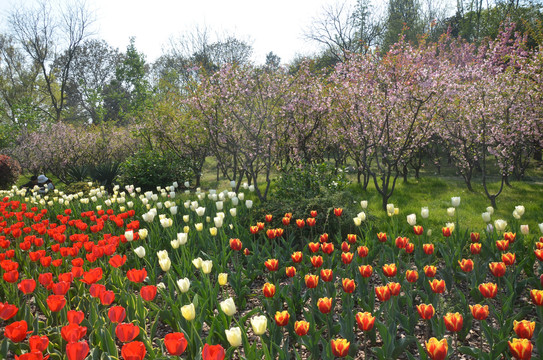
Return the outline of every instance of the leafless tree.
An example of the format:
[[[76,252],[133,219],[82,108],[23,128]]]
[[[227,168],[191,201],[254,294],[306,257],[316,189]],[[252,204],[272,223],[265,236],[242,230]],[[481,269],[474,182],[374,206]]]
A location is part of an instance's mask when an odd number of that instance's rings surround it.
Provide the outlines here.
[[[45,83],[44,89],[50,101],[50,110],[47,114],[52,121],[60,121],[66,102],[66,89],[73,61],[79,47],[84,40],[92,34],[91,27],[94,21],[94,17],[83,2],[71,2],[57,9],[52,7],[51,3],[46,0],[40,0],[35,7],[13,9],[9,15],[8,20],[12,34],[18,45],[34,64],[39,67],[41,74]]]

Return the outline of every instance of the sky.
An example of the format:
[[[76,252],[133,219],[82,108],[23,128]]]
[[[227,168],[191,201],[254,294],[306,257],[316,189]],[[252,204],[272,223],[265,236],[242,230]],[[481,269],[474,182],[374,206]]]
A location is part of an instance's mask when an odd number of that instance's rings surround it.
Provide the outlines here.
[[[134,36],[137,50],[145,54],[148,61],[152,62],[162,54],[164,48],[168,46],[170,39],[178,38],[199,28],[208,30],[210,34],[233,35],[239,39],[247,41],[253,46],[253,61],[258,64],[264,63],[266,54],[271,51],[280,57],[282,63],[288,63],[298,54],[306,55],[318,52],[318,44],[304,40],[303,32],[311,25],[313,19],[321,15],[323,7],[335,4],[338,0],[277,0],[271,1],[247,0],[87,0],[88,7],[94,12],[96,19],[95,26],[96,36],[105,40],[112,46],[124,51],[128,45],[130,37]],[[6,25],[6,16],[13,4],[32,4],[33,0],[0,0],[0,12],[4,29]],[[60,3],[66,0],[56,0]]]

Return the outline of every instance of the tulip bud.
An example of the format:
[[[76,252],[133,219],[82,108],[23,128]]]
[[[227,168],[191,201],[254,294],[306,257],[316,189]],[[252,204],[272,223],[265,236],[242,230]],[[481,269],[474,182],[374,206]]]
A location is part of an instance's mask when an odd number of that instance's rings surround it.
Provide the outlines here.
[[[455,214],[455,208],[453,207],[449,207],[447,210],[447,214],[449,217],[453,217]]]
[[[202,261],[201,265],[202,271],[205,273],[203,274],[208,274],[211,272],[213,264],[212,260],[205,260],[207,261]]]
[[[190,285],[190,280],[187,278],[182,278],[184,279],[179,279],[177,282],[177,284],[179,288],[182,293],[186,293],[189,289]]]
[[[133,250],[136,255],[140,258],[141,258],[145,257],[146,253],[145,248],[141,246],[139,246],[139,247]]]
[[[368,205],[368,201],[366,200],[362,200],[360,203],[361,207],[364,209],[366,209]]]
[[[263,334],[266,332],[267,326],[267,320],[266,316],[262,315],[260,316],[254,316],[250,321],[254,334],[258,336]]]
[[[242,343],[241,329],[238,327],[233,327],[230,329],[225,331],[226,336],[229,343],[232,347],[239,347]]]
[[[186,319],[184,320],[190,321],[194,320],[195,316],[195,307],[193,303],[190,303],[192,304],[182,306],[181,310],[182,316]]]
[[[227,285],[228,281],[228,274],[226,273],[220,273],[218,276],[218,282],[220,286],[224,286]]]

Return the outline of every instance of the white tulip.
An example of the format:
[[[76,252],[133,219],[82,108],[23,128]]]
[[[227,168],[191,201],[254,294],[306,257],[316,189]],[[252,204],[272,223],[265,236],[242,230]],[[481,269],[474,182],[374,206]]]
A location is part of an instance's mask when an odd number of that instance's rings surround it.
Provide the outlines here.
[[[421,210],[421,217],[425,219],[429,217],[429,211],[428,207],[422,207]]]
[[[415,226],[416,224],[416,214],[412,213],[414,214],[407,215],[407,223],[411,226]]]
[[[189,279],[185,277],[186,278],[180,279],[177,282],[177,284],[179,288],[182,293],[185,293],[189,290],[190,286],[190,281]]]
[[[452,196],[451,201],[453,207],[458,207],[460,204],[461,198],[459,197],[453,197]]]

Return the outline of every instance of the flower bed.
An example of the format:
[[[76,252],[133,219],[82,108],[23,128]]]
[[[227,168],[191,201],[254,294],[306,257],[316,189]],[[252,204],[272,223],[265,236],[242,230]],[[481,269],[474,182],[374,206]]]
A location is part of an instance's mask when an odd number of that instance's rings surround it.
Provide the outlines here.
[[[330,228],[344,215],[341,208],[330,208],[327,213],[287,214],[282,218],[252,219],[251,202],[244,193],[201,191],[177,195],[175,185],[153,192],[142,193],[132,187],[116,189],[111,197],[102,189],[92,189],[89,194],[67,195],[57,192],[42,197],[15,189],[5,194],[0,204],[0,328],[0,357],[12,359],[166,359],[170,358],[205,359],[241,358],[252,359],[322,358],[439,359],[468,356],[480,359],[511,358],[524,359],[543,352],[542,310],[543,298],[540,263],[543,259],[543,237],[538,240],[522,222],[523,206],[516,206],[513,220],[491,220],[490,211],[483,215],[490,225],[476,232],[462,227],[460,198],[452,198],[453,207],[441,211],[448,222],[439,232],[425,229],[428,209],[424,208],[419,220],[413,213],[401,222],[399,212],[391,205],[387,225],[377,230],[367,221],[366,208],[353,220],[357,233],[348,234],[315,233],[314,225],[319,222]],[[240,218],[252,222],[251,227],[241,226]]]

